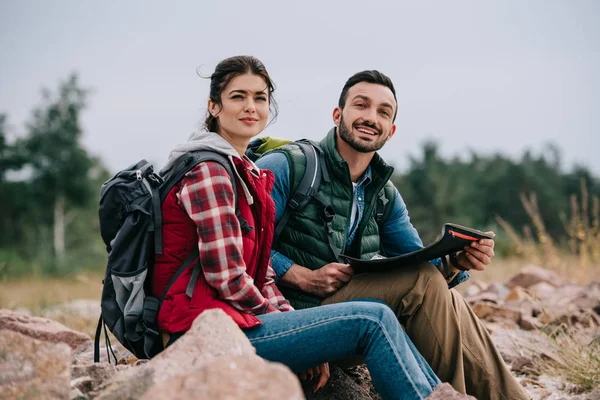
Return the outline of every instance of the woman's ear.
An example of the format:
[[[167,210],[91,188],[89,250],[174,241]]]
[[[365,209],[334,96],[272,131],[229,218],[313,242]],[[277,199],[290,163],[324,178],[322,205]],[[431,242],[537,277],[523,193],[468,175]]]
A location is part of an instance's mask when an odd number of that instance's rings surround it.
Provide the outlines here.
[[[216,104],[211,100],[209,98],[208,102],[207,107],[210,114],[214,117],[216,117],[219,111],[217,104]]]

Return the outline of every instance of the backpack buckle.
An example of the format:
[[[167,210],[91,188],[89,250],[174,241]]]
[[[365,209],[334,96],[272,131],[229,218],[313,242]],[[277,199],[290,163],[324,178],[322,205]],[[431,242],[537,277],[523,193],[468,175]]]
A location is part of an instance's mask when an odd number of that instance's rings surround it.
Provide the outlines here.
[[[149,182],[153,184],[153,186],[159,186],[163,183],[163,179],[157,174],[153,172],[150,174],[149,174],[147,178]]]

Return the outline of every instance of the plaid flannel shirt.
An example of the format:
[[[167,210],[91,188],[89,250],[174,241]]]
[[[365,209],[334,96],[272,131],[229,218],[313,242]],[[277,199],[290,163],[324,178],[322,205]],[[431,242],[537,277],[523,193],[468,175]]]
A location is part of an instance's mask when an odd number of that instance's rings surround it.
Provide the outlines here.
[[[234,195],[231,178],[224,167],[217,163],[208,161],[201,163],[188,173],[183,180],[178,196],[179,203],[197,226],[202,271],[209,285],[217,291],[219,298],[227,301],[235,308],[243,312],[257,315],[273,312],[294,310],[283,296],[275,284],[275,274],[269,258],[266,281],[261,291],[257,288],[252,277],[247,274],[243,254],[242,232],[235,212]],[[259,170],[252,162],[244,158],[243,162],[244,168]]]

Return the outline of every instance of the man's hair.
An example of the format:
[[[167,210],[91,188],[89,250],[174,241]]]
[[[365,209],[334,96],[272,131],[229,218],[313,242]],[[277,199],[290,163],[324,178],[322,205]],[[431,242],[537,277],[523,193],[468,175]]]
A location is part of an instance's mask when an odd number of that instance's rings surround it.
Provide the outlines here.
[[[397,113],[397,101],[395,89],[390,78],[384,74],[376,70],[365,70],[355,74],[347,80],[341,92],[338,104],[341,110],[345,107],[349,89],[360,82],[364,82],[382,85],[390,89],[396,102],[396,109],[394,113],[393,121],[395,120]]]

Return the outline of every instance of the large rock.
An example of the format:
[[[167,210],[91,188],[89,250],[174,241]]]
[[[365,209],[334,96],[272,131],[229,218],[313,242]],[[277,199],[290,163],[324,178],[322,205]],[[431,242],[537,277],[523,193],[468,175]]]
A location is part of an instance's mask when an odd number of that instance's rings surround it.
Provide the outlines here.
[[[71,391],[69,381],[70,375],[69,370],[71,359],[71,349],[65,343],[52,343],[34,339],[20,333],[9,330],[0,330],[0,398],[5,399],[59,399],[68,398]]]
[[[533,359],[540,358],[551,360],[558,365],[565,366],[565,362],[561,358],[556,351],[556,344],[551,341],[548,337],[536,331],[528,331],[505,329],[497,328],[491,334],[492,338],[496,346],[506,363],[510,364],[518,360],[522,357]]]
[[[178,376],[187,375],[199,370],[221,358],[232,358],[238,356],[255,355],[255,349],[248,339],[231,318],[221,310],[216,309],[203,312],[194,322],[190,330],[171,346],[148,362],[137,367],[129,369],[114,376],[101,390],[98,399],[136,399],[150,388],[159,388],[162,383],[169,381]]]
[[[300,400],[304,398],[299,382],[287,367],[281,364],[268,362],[254,354],[247,354],[239,356],[219,359],[200,369],[181,376],[171,378],[168,382],[150,388],[140,398],[147,400],[177,399],[181,400],[204,399],[233,399],[256,400]]]
[[[531,294],[541,301],[545,301],[552,298],[556,293],[556,287],[546,282],[538,282],[538,283],[531,285],[528,289]]]
[[[495,322],[503,320],[509,320],[514,322],[518,324],[522,317],[522,313],[520,310],[487,302],[483,302],[481,303],[477,303],[472,306],[473,311],[480,319]]]
[[[17,332],[33,338],[55,343],[64,343],[75,349],[79,346],[87,342],[91,342],[91,338],[83,333],[70,329],[59,323],[49,319],[38,317],[34,317],[26,314],[5,309],[0,309],[0,328]]]
[[[502,283],[496,282],[492,282],[488,284],[488,286],[481,292],[484,293],[493,294],[497,296],[500,300],[504,300],[506,296],[507,296],[510,290],[508,286]]]
[[[528,265],[522,269],[520,273],[514,276],[507,282],[507,287],[512,288],[516,286],[520,286],[524,288],[528,288],[540,282],[544,282],[556,287],[560,287],[564,285],[564,283],[555,272],[533,265]]]
[[[442,383],[436,387],[432,393],[427,397],[427,400],[477,400],[475,397],[467,395],[462,394],[456,391],[450,384],[446,383]]]

